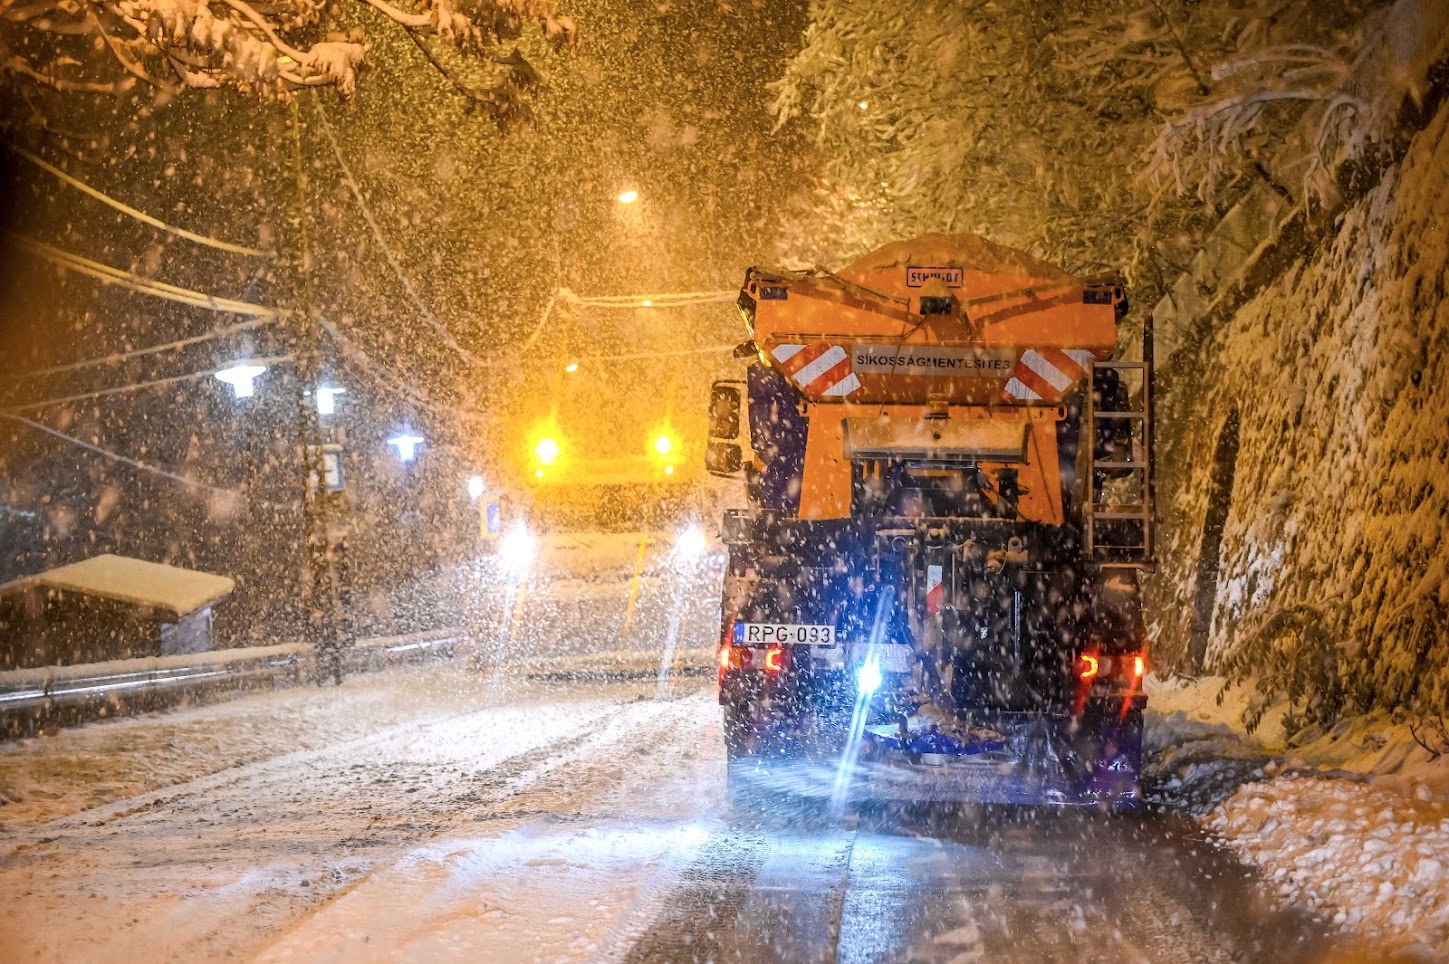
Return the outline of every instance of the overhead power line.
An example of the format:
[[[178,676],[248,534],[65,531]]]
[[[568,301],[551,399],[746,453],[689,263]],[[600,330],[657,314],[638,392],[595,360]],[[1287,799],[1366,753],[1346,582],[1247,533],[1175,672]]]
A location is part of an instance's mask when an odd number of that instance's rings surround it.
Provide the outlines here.
[[[199,335],[138,349],[30,371],[10,374],[4,377],[15,379],[46,376],[91,367],[116,363],[143,356],[165,352],[219,338],[274,323],[276,318],[259,318],[234,324]]]
[[[275,252],[240,245],[201,235],[167,223],[121,202],[84,183],[37,156],[19,147],[11,145],[11,149],[17,154],[69,185],[137,220],[184,239],[220,250],[238,254],[271,259],[275,257]]]
[[[80,401],[83,401],[187,381],[213,377],[217,371],[213,368],[206,370],[102,389],[90,392],[8,406],[0,410],[0,415]],[[293,360],[293,356],[289,354],[262,358],[248,359],[255,364],[269,366]]]
[[[372,377],[375,381],[420,407],[443,413],[463,421],[479,418],[478,413],[464,410],[452,405],[425,397],[412,388],[408,382],[371,357],[365,350],[352,339],[341,333],[335,325],[326,321],[320,321],[320,328],[334,340],[342,352],[344,360],[354,361],[360,369]]]
[[[548,321],[559,302],[590,307],[628,309],[684,307],[689,305],[734,302],[738,297],[738,290],[662,293],[648,293],[633,295],[595,296],[580,296],[565,288],[559,288],[549,298],[538,321],[523,345],[524,350],[532,348],[544,332]]]
[[[6,237],[11,244],[23,251],[51,262],[63,268],[88,275],[108,284],[116,285],[156,297],[200,307],[219,312],[251,316],[274,317],[278,315],[277,309],[265,306],[225,298],[156,281],[79,256],[44,242],[12,234]]]
[[[678,307],[687,305],[734,302],[739,296],[738,288],[724,291],[690,292],[678,293],[648,293],[635,295],[598,296],[576,297],[577,303],[588,306],[597,307],[631,308],[652,307]]]
[[[143,471],[167,478],[185,485],[236,498],[245,498],[244,493],[231,489],[206,484],[136,460],[74,437],[35,421],[7,412],[0,412],[0,418],[5,418],[58,438],[111,460],[122,463]]]
[[[580,361],[630,361],[732,352],[737,343],[703,346],[695,348],[633,353],[590,355],[579,356]]]
[[[482,359],[461,345],[425,304],[403,270],[399,261],[385,240],[359,185],[346,162],[323,108],[319,101],[316,107],[322,131],[332,150],[348,187],[358,204],[360,210],[384,256],[404,289],[408,297],[423,319],[449,348],[473,364],[482,365]]]

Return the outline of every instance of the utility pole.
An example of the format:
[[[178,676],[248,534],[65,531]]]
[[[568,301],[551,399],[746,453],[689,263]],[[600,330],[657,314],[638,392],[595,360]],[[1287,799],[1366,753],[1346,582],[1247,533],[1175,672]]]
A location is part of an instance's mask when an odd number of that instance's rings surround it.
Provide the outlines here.
[[[307,591],[304,596],[314,641],[316,682],[321,686],[329,676],[340,686],[343,676],[340,601],[330,510],[322,432],[319,416],[307,393],[321,385],[320,350],[314,300],[310,240],[310,215],[297,92],[290,99],[294,173],[297,196],[292,224],[294,283],[299,309],[294,312],[298,382],[295,387],[297,442],[300,454],[303,519],[302,533],[307,555]]]

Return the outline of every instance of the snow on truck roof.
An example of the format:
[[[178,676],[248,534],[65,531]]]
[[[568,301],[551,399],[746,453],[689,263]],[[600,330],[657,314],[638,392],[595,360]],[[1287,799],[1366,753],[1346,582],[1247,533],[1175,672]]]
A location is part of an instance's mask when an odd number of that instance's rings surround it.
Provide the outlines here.
[[[196,611],[229,595],[235,589],[235,581],[228,577],[111,554],[103,554],[83,561],[49,570],[4,586],[0,590],[39,586],[73,592],[170,612],[178,618]]]

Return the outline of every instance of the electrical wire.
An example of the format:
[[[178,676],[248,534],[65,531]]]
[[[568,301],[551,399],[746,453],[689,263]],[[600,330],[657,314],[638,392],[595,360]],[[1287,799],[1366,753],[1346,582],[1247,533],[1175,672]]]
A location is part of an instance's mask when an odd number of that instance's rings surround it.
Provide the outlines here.
[[[579,356],[579,361],[632,361],[730,352],[736,347],[736,343],[730,343],[675,350],[617,354],[587,355]]]
[[[677,307],[690,305],[734,302],[739,296],[738,288],[725,291],[717,291],[606,296],[577,297],[577,303],[591,307],[624,308]]]
[[[8,374],[2,377],[13,379],[39,377],[124,361],[129,359],[163,352],[227,336],[239,332],[274,323],[277,318],[258,318],[211,331],[203,334],[134,350],[26,372]]]
[[[204,236],[167,223],[123,203],[82,182],[39,157],[17,146],[10,145],[13,152],[66,183],[121,212],[137,220],[187,240],[227,252],[270,259],[275,258],[275,252],[235,244]]]
[[[421,395],[411,388],[408,383],[371,357],[364,349],[348,336],[344,335],[331,322],[319,321],[320,326],[337,344],[343,353],[344,359],[351,357],[363,371],[372,376],[374,380],[419,406],[465,421],[480,418],[478,413],[465,410]]]
[[[53,263],[63,268],[88,275],[108,284],[116,285],[160,298],[205,308],[218,312],[263,317],[277,317],[278,311],[274,308],[220,297],[156,281],[79,256],[44,242],[11,233],[6,238],[12,245],[25,252]]]
[[[482,359],[461,345],[425,304],[404,272],[397,258],[385,240],[359,185],[346,162],[321,103],[317,102],[316,109],[324,136],[332,149],[345,181],[384,256],[413,304],[423,319],[449,348],[474,365],[482,365]]]
[[[212,377],[216,374],[216,369],[208,369],[204,371],[190,373],[102,389],[91,392],[29,402],[0,409],[0,414],[8,414],[38,408],[44,408],[79,401],[83,401],[182,382]],[[293,360],[293,356],[288,354],[248,360],[257,365],[270,366]]]
[[[0,418],[5,418],[56,437],[109,459],[131,466],[140,470],[161,476],[186,485],[212,492],[238,498],[245,498],[245,494],[237,490],[209,485],[136,460],[74,437],[35,421],[7,412],[0,412]]]

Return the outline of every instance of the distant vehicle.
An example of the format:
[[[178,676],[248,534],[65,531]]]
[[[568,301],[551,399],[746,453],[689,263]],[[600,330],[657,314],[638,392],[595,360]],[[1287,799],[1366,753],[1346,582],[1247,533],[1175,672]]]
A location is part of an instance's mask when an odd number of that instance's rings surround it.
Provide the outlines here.
[[[667,525],[694,505],[695,486],[700,482],[705,420],[691,404],[692,387],[708,382],[718,371],[721,358],[689,354],[687,313],[698,309],[658,306],[601,309],[575,306],[560,310],[526,364],[531,373],[513,401],[512,428],[507,444],[516,488],[530,518],[549,528],[644,528]],[[715,316],[725,309],[713,304],[707,308]]]
[[[732,785],[765,782],[798,764],[846,759],[835,771],[853,796],[1130,808],[1138,803],[1144,706],[1145,632],[1137,574],[1152,558],[1151,333],[1145,332],[1143,361],[1116,360],[1119,322],[1129,305],[1117,277],[1075,278],[1026,254],[971,236],[928,235],[880,248],[839,273],[748,270],[738,302],[751,338],[740,353],[754,359],[744,380],[715,382],[710,407],[709,472],[745,480],[749,508],[726,513],[722,526],[730,557],[723,592],[718,677]]]

